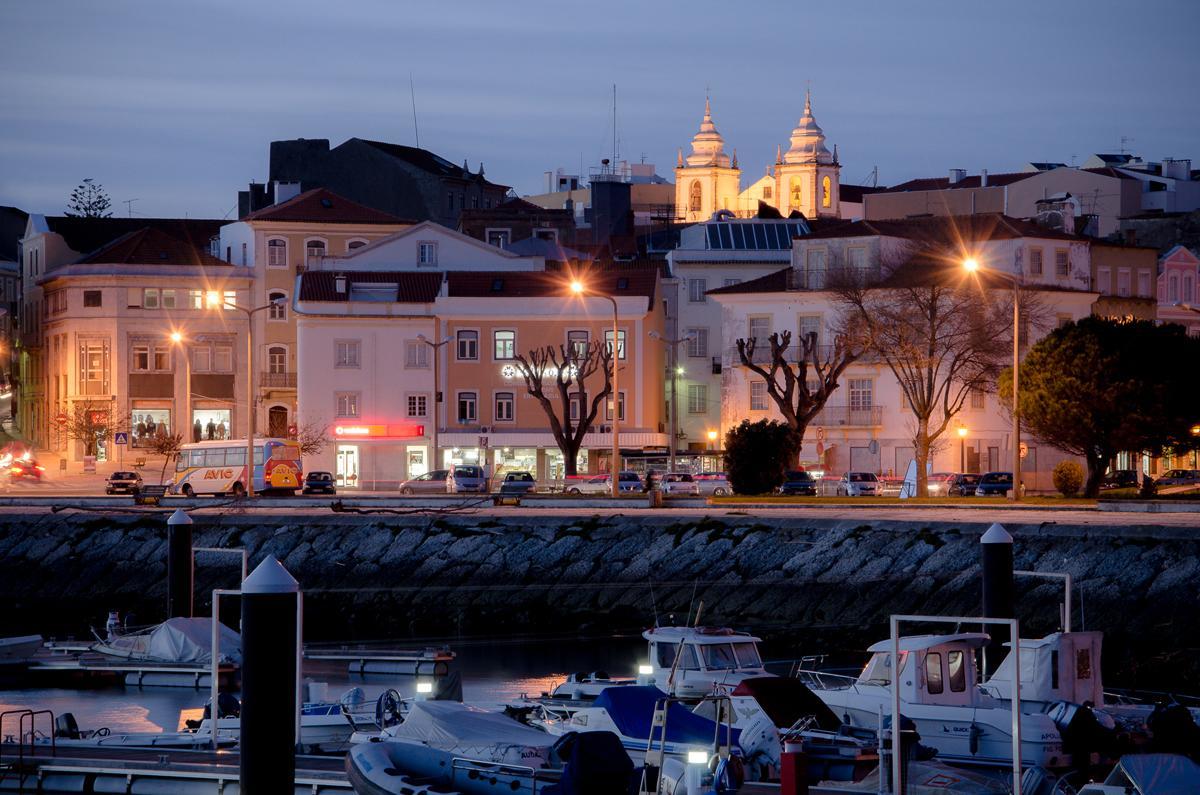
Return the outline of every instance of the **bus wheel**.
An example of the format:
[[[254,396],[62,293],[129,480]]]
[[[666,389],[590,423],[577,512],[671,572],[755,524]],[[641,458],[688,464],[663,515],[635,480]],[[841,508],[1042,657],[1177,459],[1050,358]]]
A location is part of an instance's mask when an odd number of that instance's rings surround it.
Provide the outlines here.
[[[186,498],[195,498],[195,493],[193,489],[190,484],[184,484],[182,488],[182,492]]]
[[[232,489],[233,495],[236,497],[244,497],[246,493],[246,490],[242,483],[238,482],[234,482]]]

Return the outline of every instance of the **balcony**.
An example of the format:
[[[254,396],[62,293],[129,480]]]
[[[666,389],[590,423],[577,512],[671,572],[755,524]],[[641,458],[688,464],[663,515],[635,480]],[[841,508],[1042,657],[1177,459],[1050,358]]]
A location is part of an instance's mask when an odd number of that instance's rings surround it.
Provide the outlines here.
[[[883,407],[874,405],[866,406],[826,406],[809,425],[823,427],[876,427],[882,425],[882,413]]]
[[[295,372],[261,372],[259,386],[263,388],[296,388],[297,382],[297,377]]]

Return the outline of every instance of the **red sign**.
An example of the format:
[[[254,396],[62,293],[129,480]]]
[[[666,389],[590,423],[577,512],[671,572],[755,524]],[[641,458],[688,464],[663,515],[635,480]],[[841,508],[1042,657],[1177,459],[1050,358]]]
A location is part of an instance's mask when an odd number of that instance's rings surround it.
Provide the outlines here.
[[[355,438],[378,439],[403,438],[423,437],[426,433],[423,425],[411,423],[381,425],[351,424],[338,425],[334,429],[335,435],[339,438]]]

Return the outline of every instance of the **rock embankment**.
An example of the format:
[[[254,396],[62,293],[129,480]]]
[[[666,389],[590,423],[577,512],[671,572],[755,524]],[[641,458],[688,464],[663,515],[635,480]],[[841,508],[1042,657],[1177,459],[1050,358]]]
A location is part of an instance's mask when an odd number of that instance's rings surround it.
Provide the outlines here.
[[[253,564],[270,552],[284,562],[306,591],[306,633],[310,639],[395,638],[475,634],[575,632],[641,627],[704,602],[704,623],[726,624],[790,638],[857,648],[885,636],[889,613],[976,614],[980,608],[978,550],[982,524],[811,520],[729,515],[682,521],[649,515],[625,517],[293,516],[195,516],[195,546],[245,547]],[[1200,681],[1196,616],[1200,598],[1200,542],[1189,530],[1154,527],[1099,528],[1048,525],[1008,527],[1016,539],[1017,568],[1071,572],[1077,580],[1075,625],[1106,631],[1106,674],[1111,681],[1142,687]],[[100,627],[108,609],[132,610],[144,624],[160,619],[165,601],[165,515],[0,516],[0,597],[6,605],[0,635],[33,631],[82,634],[88,625]],[[1057,628],[1061,589],[1045,581],[1018,579],[1018,611],[1027,637]],[[228,559],[200,558],[196,573],[196,610],[206,611],[212,588],[236,586],[236,571]]]

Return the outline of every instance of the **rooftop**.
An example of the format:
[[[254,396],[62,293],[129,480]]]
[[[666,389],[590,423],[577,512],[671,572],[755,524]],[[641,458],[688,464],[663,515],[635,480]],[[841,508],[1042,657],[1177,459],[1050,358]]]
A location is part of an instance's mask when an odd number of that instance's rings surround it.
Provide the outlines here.
[[[350,300],[353,286],[376,287],[380,289],[393,288],[385,300],[403,303],[432,303],[439,293],[443,279],[443,272],[385,271],[346,271],[342,272],[311,270],[302,274],[300,278],[299,301],[344,302]],[[345,278],[346,290],[337,292],[337,278]]]
[[[473,173],[462,166],[459,166],[428,150],[409,146],[365,139],[358,140],[388,155],[417,167],[425,171],[454,179],[483,181],[500,188],[510,187],[484,179],[482,162],[478,172]]]
[[[452,297],[518,297],[525,298],[548,297],[569,298],[568,276],[561,272],[527,272],[498,271],[494,272],[449,272],[448,277],[448,295]],[[645,297],[653,302],[657,283],[657,272],[649,269],[631,270],[596,270],[585,276],[589,287],[596,295],[610,295],[614,297],[631,296]]]
[[[230,268],[231,264],[210,256],[208,237],[198,239],[187,225],[181,225],[171,233],[164,227],[147,226],[131,231],[83,257],[77,264],[174,265],[205,267]]]
[[[286,201],[260,209],[246,216],[241,220],[250,221],[361,224],[411,224],[415,223],[355,202],[324,188],[316,188],[302,193]]]
[[[1089,239],[1039,226],[1031,222],[1013,218],[997,213],[982,213],[973,215],[951,216],[935,216],[888,220],[864,220],[836,225],[814,231],[804,239],[818,239],[883,236],[904,238],[932,244],[939,244],[1032,237],[1083,241]]]
[[[173,237],[191,241],[207,250],[208,241],[219,234],[220,227],[228,222],[223,220],[211,219],[119,218],[88,218],[65,216],[46,216],[45,220],[49,230],[61,236],[70,249],[81,254],[88,254],[132,232],[146,228],[157,229]]]

